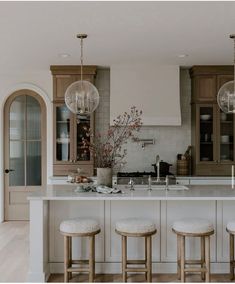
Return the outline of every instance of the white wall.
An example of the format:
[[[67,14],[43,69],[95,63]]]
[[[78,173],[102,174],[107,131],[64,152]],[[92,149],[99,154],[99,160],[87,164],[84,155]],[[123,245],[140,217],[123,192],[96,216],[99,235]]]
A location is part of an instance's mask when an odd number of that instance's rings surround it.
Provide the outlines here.
[[[116,118],[119,114],[129,110],[131,106],[135,106],[139,109],[143,111],[143,125],[148,126],[157,126],[155,125],[164,126],[181,125],[180,101],[179,82],[179,66],[162,66],[154,64],[134,64],[130,65],[111,65],[111,77],[110,86],[111,90],[110,95],[110,123],[112,124],[114,118]]]
[[[48,71],[43,71],[24,73],[14,73],[2,75],[0,77],[0,109],[1,113],[0,130],[0,148],[2,154],[0,160],[0,223],[4,218],[4,136],[3,132],[4,128],[4,106],[5,102],[10,95],[15,91],[21,89],[29,89],[34,91],[41,95],[46,105],[47,109],[47,180],[52,174],[52,163],[53,159],[52,154],[53,139],[52,126],[52,106],[51,102],[52,98],[52,77],[48,67]]]

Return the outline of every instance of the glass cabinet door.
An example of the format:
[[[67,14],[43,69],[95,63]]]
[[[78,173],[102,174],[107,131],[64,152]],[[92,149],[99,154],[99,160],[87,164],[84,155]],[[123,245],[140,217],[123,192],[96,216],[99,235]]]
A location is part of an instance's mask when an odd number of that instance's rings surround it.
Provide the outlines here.
[[[90,161],[91,159],[91,157],[89,147],[88,145],[84,145],[83,141],[84,139],[90,142],[90,127],[91,121],[90,117],[84,116],[77,116],[77,127],[76,131],[77,131],[76,139],[77,147],[76,151],[77,155],[77,161]]]
[[[71,113],[64,103],[63,105],[57,105],[56,108],[55,112],[56,128],[56,157],[56,161],[67,162],[69,162],[71,158],[70,155],[70,151],[71,145],[70,141],[71,137]]]
[[[202,162],[213,162],[215,158],[214,155],[214,141],[215,137],[214,128],[214,109],[213,105],[209,106],[208,105],[202,106],[203,105],[199,106],[199,131],[200,137],[197,137],[200,139],[199,148],[200,146],[199,153],[199,161]]]
[[[220,109],[219,116],[219,130],[220,128],[219,134],[220,132],[219,141],[219,152],[220,162],[224,162],[225,163],[234,161],[234,116],[231,112],[231,114],[227,114],[223,112]]]

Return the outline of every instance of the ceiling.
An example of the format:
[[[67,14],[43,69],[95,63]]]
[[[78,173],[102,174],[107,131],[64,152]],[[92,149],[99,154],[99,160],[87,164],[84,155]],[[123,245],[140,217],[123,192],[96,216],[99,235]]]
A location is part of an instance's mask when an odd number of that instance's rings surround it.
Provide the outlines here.
[[[226,2],[219,2],[0,2],[0,74],[16,71],[33,70],[49,70],[50,64],[79,64],[80,52],[80,45],[75,34],[83,32],[88,33],[88,38],[85,42],[85,64],[91,64],[103,66],[109,66],[113,64],[144,62],[154,62],[158,64],[175,64],[183,66],[189,66],[197,64],[233,64],[233,42],[228,35],[235,32],[235,2]],[[68,58],[59,58],[60,53],[67,53],[72,55]],[[178,54],[188,54],[186,58],[178,58]]]

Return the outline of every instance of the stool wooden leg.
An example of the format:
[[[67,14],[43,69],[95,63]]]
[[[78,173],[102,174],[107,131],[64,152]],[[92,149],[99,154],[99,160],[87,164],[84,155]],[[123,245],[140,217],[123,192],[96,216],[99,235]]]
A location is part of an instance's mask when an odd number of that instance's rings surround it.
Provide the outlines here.
[[[123,282],[127,282],[127,274],[126,270],[127,266],[127,238],[126,236],[122,236],[122,270],[123,278]]]
[[[94,282],[95,266],[95,237],[94,235],[89,237],[90,246],[89,259],[89,282]]]
[[[206,273],[205,282],[210,282],[210,236],[205,236],[205,265],[207,270]]]
[[[147,282],[152,282],[152,240],[151,236],[147,236],[146,239],[147,237]]]
[[[147,237],[144,237],[145,243],[145,268],[147,268]],[[147,272],[145,272],[145,279],[147,282]]]
[[[185,270],[184,272],[185,266],[185,236],[181,236],[180,247],[180,259],[181,257],[180,262],[181,278],[181,282],[185,282]]]
[[[73,266],[72,265],[72,237],[69,237],[69,267]],[[68,275],[69,280],[72,279],[72,272],[69,272]]]
[[[202,269],[205,265],[205,237],[203,237],[205,236],[201,237],[201,263],[202,261],[201,267]],[[202,280],[205,280],[205,273],[203,272],[202,271],[201,276]]]
[[[64,282],[68,282],[69,278],[68,279],[68,274],[67,270],[69,266],[69,238],[68,236],[64,236]]]
[[[233,234],[229,234],[230,240],[230,279],[233,280],[234,280],[234,269],[233,265],[234,257],[234,236]]]
[[[179,281],[181,277],[180,264],[180,258],[181,260],[180,255],[180,242],[181,238],[180,235],[177,235],[177,276]]]

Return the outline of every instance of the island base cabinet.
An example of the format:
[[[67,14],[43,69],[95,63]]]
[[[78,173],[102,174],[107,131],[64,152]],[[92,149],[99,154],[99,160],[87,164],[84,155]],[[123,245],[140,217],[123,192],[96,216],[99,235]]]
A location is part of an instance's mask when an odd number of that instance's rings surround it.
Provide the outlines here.
[[[59,231],[60,223],[64,220],[79,217],[94,218],[100,223],[101,229],[101,233],[96,236],[96,273],[121,273],[121,238],[115,231],[115,225],[118,220],[128,218],[145,218],[150,219],[156,224],[157,230],[157,234],[153,236],[152,243],[152,251],[153,273],[176,273],[177,247],[177,237],[172,231],[173,222],[186,218],[205,218],[210,220],[214,225],[215,233],[211,238],[211,267],[212,273],[224,273],[229,272],[229,236],[226,230],[226,225],[229,220],[235,219],[235,201],[197,200],[121,200],[94,200],[90,201],[64,200],[49,201],[48,206],[49,222],[49,255],[48,260],[50,268],[50,273],[63,273],[63,238]],[[138,238],[128,238],[128,259],[144,259],[144,239]],[[86,238],[73,238],[73,259],[88,258],[88,244]],[[191,259],[200,259],[200,238],[186,238],[186,258]]]
[[[229,235],[227,231],[226,230],[227,223],[230,221],[235,220],[235,201],[217,201],[217,262],[228,262],[229,260]],[[227,266],[227,270],[229,273],[229,266]]]

